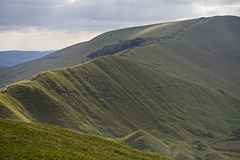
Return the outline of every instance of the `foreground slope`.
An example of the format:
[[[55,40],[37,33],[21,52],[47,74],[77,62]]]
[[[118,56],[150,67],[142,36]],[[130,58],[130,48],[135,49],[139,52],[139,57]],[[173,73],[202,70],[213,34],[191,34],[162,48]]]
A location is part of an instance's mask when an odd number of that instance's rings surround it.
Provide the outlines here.
[[[151,159],[168,160],[166,158],[149,153],[142,152],[128,148],[108,140],[98,137],[86,135],[56,126],[46,125],[40,124],[26,123],[15,121],[0,119],[0,145],[0,159],[67,159],[87,159],[85,160],[100,159],[140,159],[153,160]]]

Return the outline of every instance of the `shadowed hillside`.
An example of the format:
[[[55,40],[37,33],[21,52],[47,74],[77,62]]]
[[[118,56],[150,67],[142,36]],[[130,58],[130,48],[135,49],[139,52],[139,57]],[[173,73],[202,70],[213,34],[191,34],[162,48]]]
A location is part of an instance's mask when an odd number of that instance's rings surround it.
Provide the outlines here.
[[[181,24],[180,29],[176,29],[176,31],[169,35],[169,38],[154,41],[149,45],[137,48],[124,55],[127,56],[134,61],[140,62],[144,64],[153,66],[164,72],[188,81],[213,88],[216,88],[231,94],[236,97],[240,98],[240,82],[239,84],[240,74],[239,70],[240,66],[240,30],[239,32],[240,21],[240,17],[213,17],[209,18],[203,18],[185,22]],[[146,32],[142,37],[147,37],[152,33],[161,33],[162,30],[161,25],[159,27],[155,26],[152,30]],[[153,34],[152,38],[157,38],[159,36]]]

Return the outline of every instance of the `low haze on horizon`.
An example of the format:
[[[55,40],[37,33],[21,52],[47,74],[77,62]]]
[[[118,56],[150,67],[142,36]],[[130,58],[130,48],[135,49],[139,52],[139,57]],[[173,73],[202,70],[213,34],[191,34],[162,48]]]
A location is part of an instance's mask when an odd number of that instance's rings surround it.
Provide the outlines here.
[[[104,32],[117,29],[150,24],[167,22],[186,19],[205,17],[220,15],[227,15],[240,16],[240,0],[151,0],[147,1],[141,0],[106,0],[102,1],[94,0],[43,0],[39,1],[25,0],[0,0],[0,51],[11,50],[37,50],[41,51],[48,50],[57,50],[81,42],[86,41]]]

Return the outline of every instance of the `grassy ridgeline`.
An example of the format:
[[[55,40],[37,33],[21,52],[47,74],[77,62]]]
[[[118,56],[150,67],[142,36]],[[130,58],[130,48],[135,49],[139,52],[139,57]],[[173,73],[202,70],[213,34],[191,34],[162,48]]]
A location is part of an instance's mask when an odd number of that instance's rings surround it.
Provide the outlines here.
[[[129,43],[124,44],[124,42],[131,42],[138,37],[147,41],[144,45],[149,45],[154,43],[158,43],[160,47],[148,47],[147,50],[140,50],[140,54],[144,52],[148,55],[150,51],[149,57],[145,56],[143,60],[148,63],[160,65],[166,71],[168,71],[182,75],[188,79],[190,78],[196,81],[202,81],[215,87],[220,88],[226,92],[234,94],[239,97],[239,93],[240,91],[238,83],[240,77],[238,69],[239,69],[239,48],[240,34],[239,30],[240,22],[240,18],[232,16],[218,16],[214,17],[202,18],[167,23],[144,26],[123,29],[104,33],[87,42],[78,44],[68,47],[42,58],[9,68],[1,69],[0,74],[0,87],[22,80],[39,72],[59,68],[73,66],[88,61],[88,56],[95,52],[100,52],[99,56],[108,54],[122,49],[129,48]],[[202,72],[210,78],[206,78],[206,76],[201,77]],[[139,55],[132,60],[135,60],[143,55]]]

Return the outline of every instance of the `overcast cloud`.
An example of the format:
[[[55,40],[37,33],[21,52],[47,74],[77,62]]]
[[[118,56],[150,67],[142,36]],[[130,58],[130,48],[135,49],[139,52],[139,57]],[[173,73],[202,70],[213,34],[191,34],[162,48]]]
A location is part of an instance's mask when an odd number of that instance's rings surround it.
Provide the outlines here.
[[[10,50],[14,49],[25,50],[54,50],[63,48],[73,44],[88,40],[101,33],[110,30],[140,25],[178,20],[190,18],[194,18],[218,15],[231,15],[240,16],[240,0],[147,0],[78,0],[0,0],[0,50]]]

